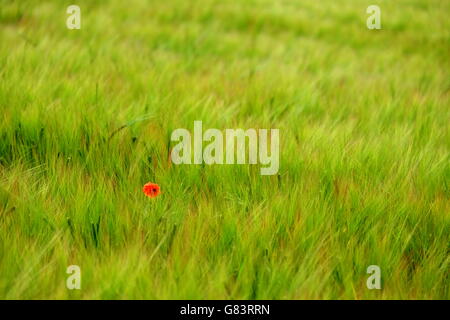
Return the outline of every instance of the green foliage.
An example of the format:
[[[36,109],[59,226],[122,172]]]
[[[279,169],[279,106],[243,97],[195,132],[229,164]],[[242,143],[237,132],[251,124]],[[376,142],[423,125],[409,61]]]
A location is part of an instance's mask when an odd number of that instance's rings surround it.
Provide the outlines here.
[[[449,22],[450,2],[437,0],[377,1],[382,10],[382,30],[367,30],[365,9],[372,1],[304,1],[232,0],[102,1],[80,0],[82,29],[69,31],[65,26],[67,1],[4,1],[0,8],[0,298],[189,299],[282,299],[422,299],[449,298],[450,183]],[[279,176],[260,176],[258,165],[174,165],[170,163],[170,133],[177,128],[192,128],[194,120],[203,120],[204,128],[279,128],[281,141]],[[82,290],[66,290],[66,268],[73,263],[82,269]],[[366,268],[374,263],[382,269],[382,290],[366,289]],[[148,180],[160,184],[162,195],[148,200],[140,189]]]

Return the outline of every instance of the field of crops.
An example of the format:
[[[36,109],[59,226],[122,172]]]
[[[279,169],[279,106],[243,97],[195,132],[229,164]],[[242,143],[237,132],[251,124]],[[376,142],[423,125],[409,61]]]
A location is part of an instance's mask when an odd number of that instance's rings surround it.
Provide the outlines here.
[[[346,1],[246,0],[126,0],[22,1],[0,0],[0,299],[450,299],[450,100],[450,0],[350,0]],[[171,133],[181,127],[193,132],[196,119],[206,128],[279,129],[279,171],[273,175],[260,175],[261,164],[173,164]],[[368,30],[366,8],[374,3],[381,8],[381,30]],[[81,29],[68,29],[66,8],[73,3],[81,8]],[[373,264],[381,269],[381,290],[367,288],[367,268]],[[67,283],[69,265],[80,266],[82,288],[69,291]],[[141,191],[147,181],[159,185],[161,193],[152,199]]]

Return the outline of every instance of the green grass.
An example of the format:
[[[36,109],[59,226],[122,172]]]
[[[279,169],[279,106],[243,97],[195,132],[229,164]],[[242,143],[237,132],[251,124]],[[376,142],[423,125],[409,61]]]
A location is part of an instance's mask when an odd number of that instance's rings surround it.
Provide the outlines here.
[[[441,0],[364,1],[224,0],[108,1],[0,1],[0,298],[5,299],[204,299],[449,299],[450,193],[450,63],[450,2]],[[176,128],[193,128],[193,120],[202,120],[204,128],[280,128],[280,172],[274,176],[260,176],[259,165],[174,165],[169,162],[170,134]],[[66,290],[66,267],[74,263],[82,267],[82,290]],[[366,7],[376,3],[382,8],[382,30],[366,29]],[[66,6],[76,3],[81,7],[82,30],[66,29]],[[367,266],[375,264],[382,269],[382,290],[367,290]],[[148,180],[160,184],[163,194],[155,199],[147,199],[140,189]]]

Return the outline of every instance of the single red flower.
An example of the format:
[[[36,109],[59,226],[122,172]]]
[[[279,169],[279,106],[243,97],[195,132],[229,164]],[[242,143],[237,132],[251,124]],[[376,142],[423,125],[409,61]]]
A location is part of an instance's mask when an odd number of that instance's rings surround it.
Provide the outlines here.
[[[160,188],[157,184],[149,182],[150,183],[146,183],[143,187],[143,191],[145,195],[151,198],[157,197],[160,193]]]

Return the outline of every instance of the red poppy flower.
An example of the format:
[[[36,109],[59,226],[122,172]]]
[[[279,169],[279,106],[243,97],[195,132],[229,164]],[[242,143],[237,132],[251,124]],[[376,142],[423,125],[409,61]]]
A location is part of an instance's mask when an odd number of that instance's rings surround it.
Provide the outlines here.
[[[143,187],[143,191],[145,195],[151,198],[157,197],[160,193],[160,188],[157,184],[149,182],[150,183],[146,183]]]

